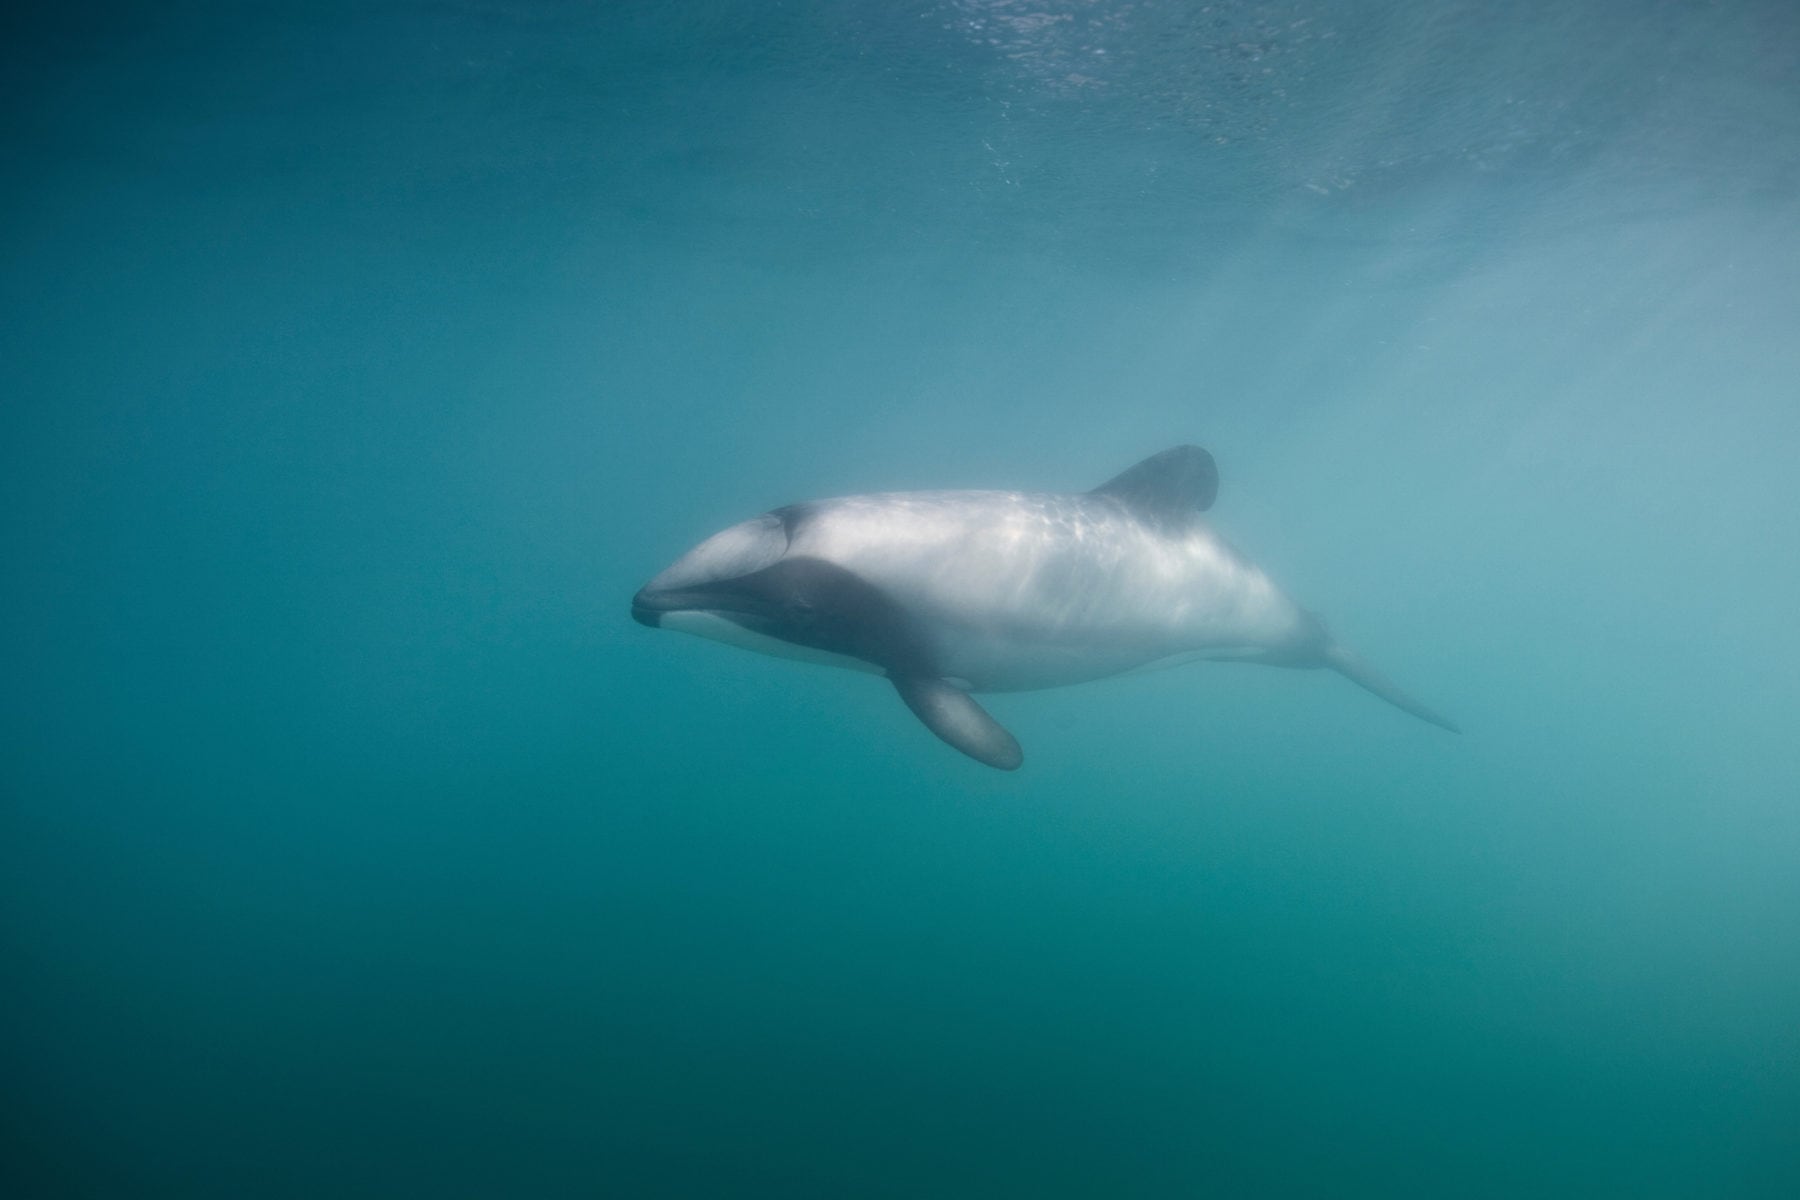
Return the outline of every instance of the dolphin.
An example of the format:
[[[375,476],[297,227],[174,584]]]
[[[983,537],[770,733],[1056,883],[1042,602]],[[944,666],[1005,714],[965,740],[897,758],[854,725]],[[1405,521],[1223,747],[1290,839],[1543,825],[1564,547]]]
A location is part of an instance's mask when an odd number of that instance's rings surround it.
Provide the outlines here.
[[[1189,661],[1226,660],[1298,668],[1328,667],[1413,716],[1456,733],[1453,722],[1407,695],[1333,638],[1319,618],[1288,599],[1263,572],[1216,533],[1203,515],[1217,497],[1218,473],[1211,454],[1186,444],[1152,456],[1091,491],[1069,494],[981,490],[901,492],[850,496],[789,505],[734,525],[706,539],[649,581],[632,599],[632,616],[644,625],[680,630],[769,653],[885,675],[909,709],[941,740],[988,766],[1011,771],[1024,761],[1019,742],[979,705],[971,693],[1037,690]]]

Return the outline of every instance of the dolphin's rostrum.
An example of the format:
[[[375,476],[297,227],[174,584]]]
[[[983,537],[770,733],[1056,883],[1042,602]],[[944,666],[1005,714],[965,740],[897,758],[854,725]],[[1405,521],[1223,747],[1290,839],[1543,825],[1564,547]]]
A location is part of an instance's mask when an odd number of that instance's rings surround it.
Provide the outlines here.
[[[946,491],[862,495],[792,505],[725,529],[693,548],[634,596],[632,615],[646,625],[678,629],[772,653],[885,674],[912,712],[939,738],[985,764],[1010,771],[1023,761],[1019,744],[969,694],[1055,687],[1176,662],[1225,659],[1290,667],[1329,667],[1414,716],[1454,732],[1455,724],[1411,698],[1335,641],[1318,619],[1286,598],[1262,572],[1219,537],[1200,513],[1211,506],[1219,484],[1213,457],[1198,446],[1179,446],[1146,459],[1095,490],[1076,494]]]

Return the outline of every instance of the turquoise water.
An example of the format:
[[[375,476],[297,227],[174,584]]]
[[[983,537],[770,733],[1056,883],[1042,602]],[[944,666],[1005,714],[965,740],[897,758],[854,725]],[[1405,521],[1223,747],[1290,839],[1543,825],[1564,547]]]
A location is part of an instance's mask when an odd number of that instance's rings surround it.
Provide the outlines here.
[[[1255,4],[1050,0],[540,4],[463,2],[57,8],[7,19],[0,513],[5,567],[0,1186],[7,1196],[1234,1197],[1789,1197],[1800,1194],[1800,553],[1800,21],[1787,4]],[[1444,735],[1329,675],[1213,665],[991,700],[1028,755],[1018,774],[989,771],[936,743],[877,679],[777,661],[632,623],[631,592],[700,536],[781,503],[850,492],[952,486],[1079,490],[1184,440],[1210,447],[1223,475],[1215,523],[1347,641],[1466,730]]]

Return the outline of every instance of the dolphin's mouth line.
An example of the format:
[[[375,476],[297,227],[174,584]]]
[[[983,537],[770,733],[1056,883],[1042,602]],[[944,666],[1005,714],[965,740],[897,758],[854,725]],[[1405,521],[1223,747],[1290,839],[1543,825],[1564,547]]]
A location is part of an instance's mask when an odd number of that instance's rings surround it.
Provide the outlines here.
[[[696,591],[665,593],[648,593],[641,591],[632,599],[631,613],[634,620],[649,627],[659,627],[661,616],[677,613],[703,613],[734,621],[738,618],[754,618],[757,614],[747,607],[725,601],[720,597]]]

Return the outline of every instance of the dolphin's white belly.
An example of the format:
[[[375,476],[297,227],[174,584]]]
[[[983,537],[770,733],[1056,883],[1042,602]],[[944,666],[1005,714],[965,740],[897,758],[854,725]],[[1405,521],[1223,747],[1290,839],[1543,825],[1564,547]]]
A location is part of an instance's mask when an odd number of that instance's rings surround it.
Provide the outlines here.
[[[1305,636],[1312,622],[1259,571],[1224,544],[1199,517],[1173,531],[1150,527],[1110,497],[1002,492],[925,492],[851,497],[812,505],[788,552],[826,559],[868,580],[902,607],[940,672],[979,691],[1025,690],[1064,685],[1131,671],[1169,658],[1238,658],[1283,646]]]

